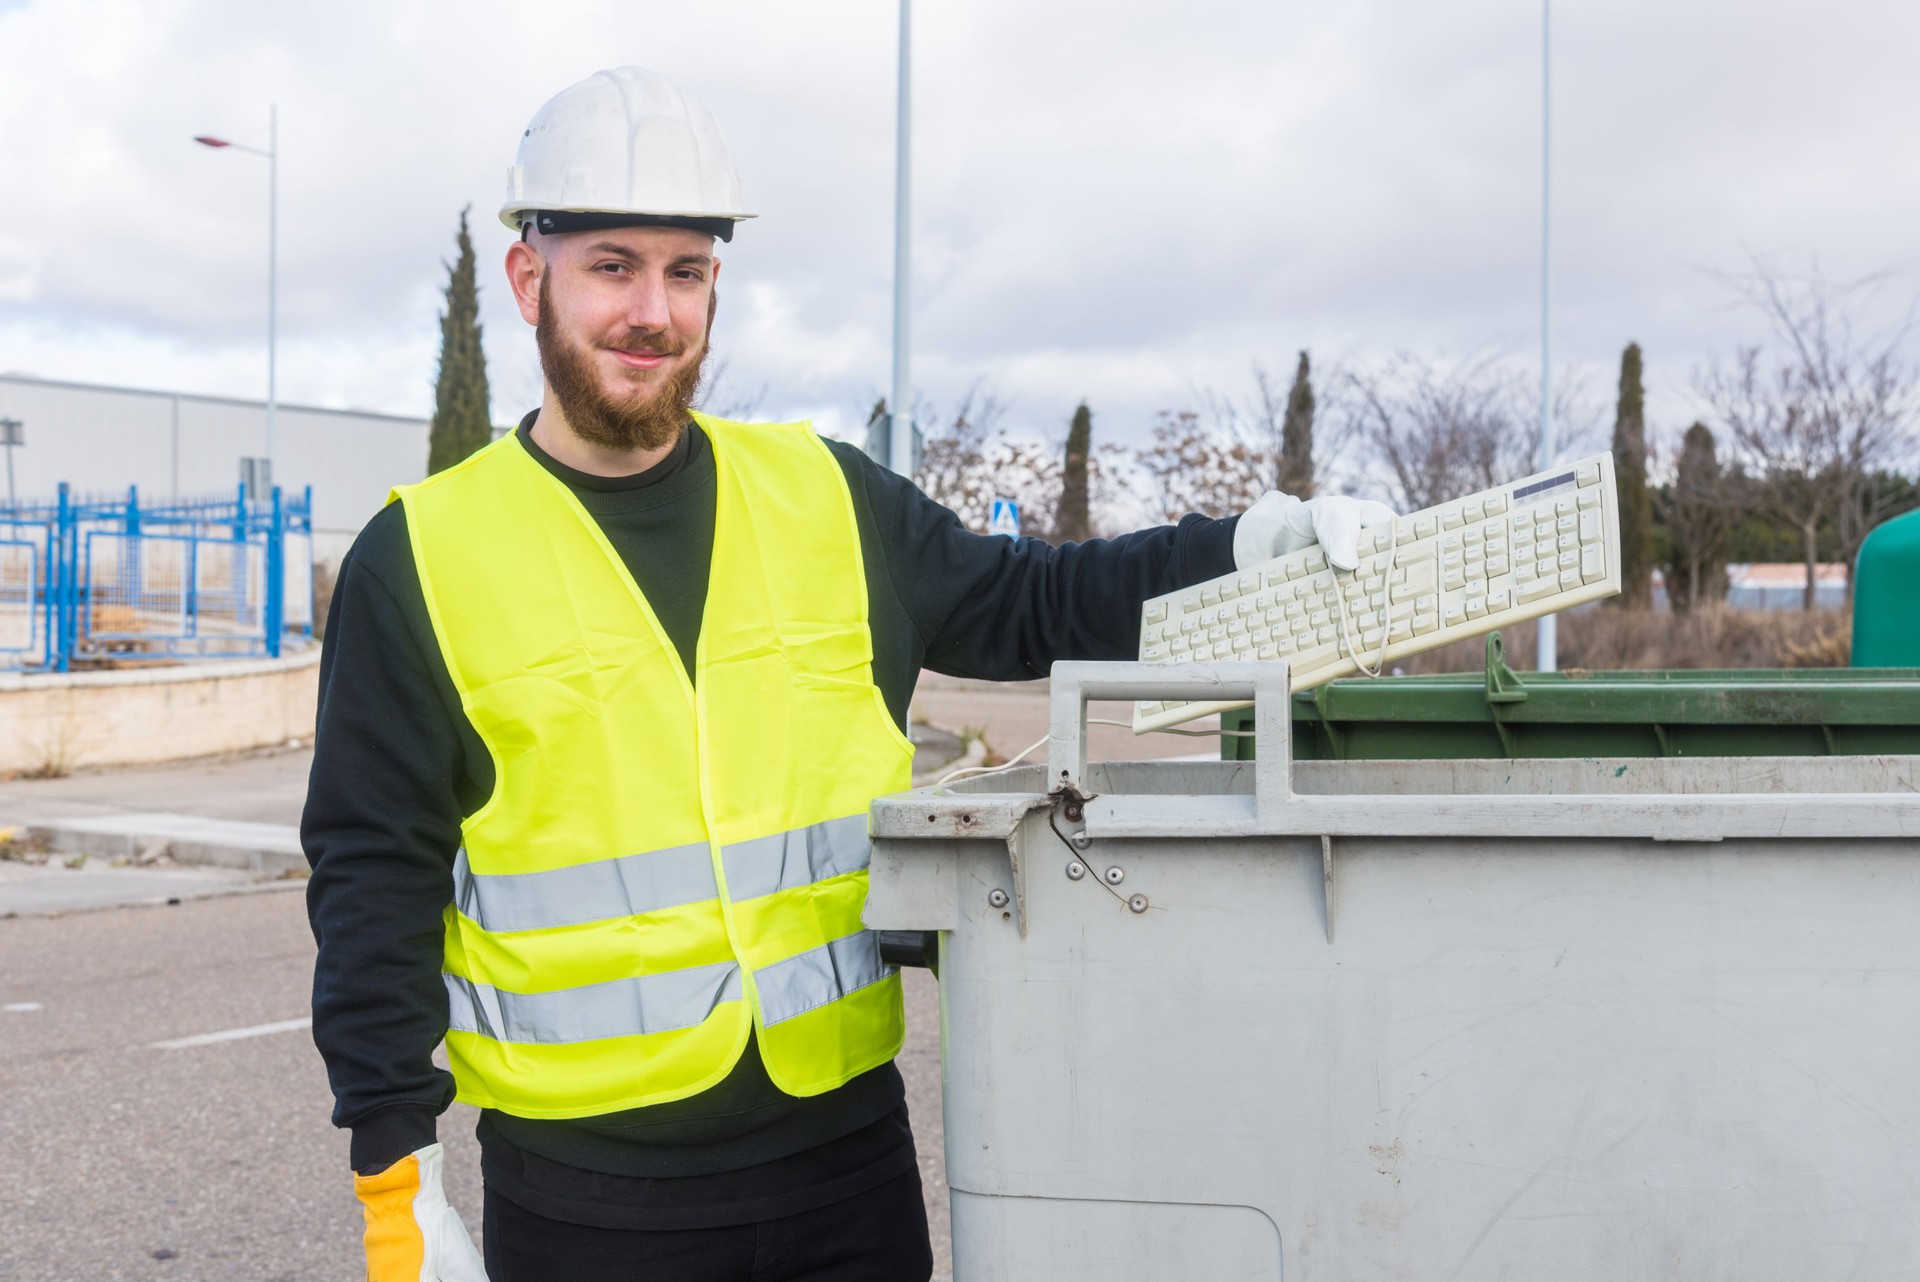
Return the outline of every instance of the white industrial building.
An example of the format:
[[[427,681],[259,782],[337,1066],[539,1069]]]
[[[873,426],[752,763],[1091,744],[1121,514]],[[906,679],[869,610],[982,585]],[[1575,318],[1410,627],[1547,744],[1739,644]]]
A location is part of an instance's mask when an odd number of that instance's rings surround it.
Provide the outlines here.
[[[51,498],[64,480],[78,493],[103,496],[137,485],[144,500],[231,494],[240,481],[241,459],[262,457],[265,446],[265,402],[47,380],[0,374],[0,418],[20,421],[22,443],[11,450],[14,490],[20,500]],[[276,405],[275,480],[287,494],[312,486],[315,559],[336,563],[365,522],[382,506],[391,487],[423,478],[429,449],[427,419],[282,404]]]

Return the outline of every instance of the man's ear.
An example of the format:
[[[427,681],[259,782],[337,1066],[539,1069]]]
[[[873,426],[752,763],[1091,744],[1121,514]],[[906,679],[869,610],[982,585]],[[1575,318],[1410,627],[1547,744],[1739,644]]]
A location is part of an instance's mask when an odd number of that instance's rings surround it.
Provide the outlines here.
[[[508,281],[523,320],[531,326],[539,323],[539,301],[541,280],[546,268],[545,258],[529,242],[517,241],[510,246],[506,254],[505,267]]]

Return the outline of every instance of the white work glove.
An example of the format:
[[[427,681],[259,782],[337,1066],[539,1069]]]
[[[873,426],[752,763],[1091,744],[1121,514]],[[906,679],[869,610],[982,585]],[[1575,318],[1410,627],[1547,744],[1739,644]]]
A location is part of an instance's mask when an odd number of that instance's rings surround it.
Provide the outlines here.
[[[1244,570],[1262,562],[1319,543],[1332,566],[1349,572],[1358,565],[1357,537],[1361,527],[1391,522],[1395,514],[1389,506],[1378,501],[1328,495],[1305,501],[1277,491],[1268,491],[1238,519],[1233,548],[1236,569]]]
[[[483,1261],[457,1213],[447,1203],[442,1187],[443,1146],[436,1142],[412,1153],[376,1175],[354,1177],[355,1192],[364,1206],[367,1282],[487,1282]]]

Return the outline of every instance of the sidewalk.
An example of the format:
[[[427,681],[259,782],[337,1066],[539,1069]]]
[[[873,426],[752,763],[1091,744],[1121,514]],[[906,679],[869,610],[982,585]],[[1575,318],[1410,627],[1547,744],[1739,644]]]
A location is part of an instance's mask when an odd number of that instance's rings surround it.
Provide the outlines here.
[[[68,778],[0,781],[0,827],[18,827],[55,856],[40,864],[0,859],[0,915],[61,913],[124,903],[166,902],[282,885],[306,872],[297,829],[313,757],[309,746],[155,766],[78,772]],[[924,744],[915,775],[928,780],[956,762],[961,745],[939,731],[977,733],[997,759],[1010,758],[1047,734],[1048,682],[992,683],[923,673],[914,703],[915,737]],[[1089,750],[1098,758],[1156,759],[1215,754],[1213,738],[1155,734],[1137,737],[1121,726],[1092,725]],[[1127,721],[1129,704],[1095,704],[1089,716]]]

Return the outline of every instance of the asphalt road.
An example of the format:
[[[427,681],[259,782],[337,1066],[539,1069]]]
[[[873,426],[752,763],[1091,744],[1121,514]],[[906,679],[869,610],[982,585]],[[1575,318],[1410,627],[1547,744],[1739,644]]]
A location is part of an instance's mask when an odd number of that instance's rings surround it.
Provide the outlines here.
[[[347,1169],[347,1138],[327,1121],[331,1103],[320,1062],[304,1027],[171,1050],[153,1043],[298,1019],[307,1015],[313,947],[298,883],[184,903],[0,919],[0,1254],[0,1282],[84,1282],[163,1278],[178,1282],[280,1282],[360,1278],[359,1215]],[[218,819],[295,824],[304,798],[310,751],[290,751],[39,780],[0,781],[0,821],[165,810]],[[940,1105],[936,988],[926,971],[907,971],[909,1036],[902,1058],[942,1282],[951,1275]],[[996,685],[924,674],[915,714],[953,729],[979,729],[997,754],[1012,755],[1046,731],[1046,684]],[[477,1233],[481,1203],[472,1110],[457,1105],[442,1123],[450,1198]],[[1150,757],[1209,752],[1213,742],[1096,725],[1090,739],[1098,757]],[[164,876],[218,878],[211,870],[179,869]],[[1095,712],[1125,719],[1124,706]],[[43,870],[0,869],[27,878]],[[101,879],[132,872],[103,868]]]
[[[305,1027],[175,1049],[156,1048],[157,1042],[297,1020],[307,1014],[313,947],[297,887],[159,906],[0,920],[0,1279],[10,1282],[105,1282],[127,1278],[191,1282],[333,1282],[360,1277],[359,1214],[347,1168],[347,1137],[327,1121],[331,1102],[320,1061]],[[909,1041],[902,1057],[943,1278],[948,1256],[939,1110],[936,992],[926,971],[909,971]],[[450,1200],[477,1233],[481,1203],[473,1110],[457,1105],[441,1123]]]

